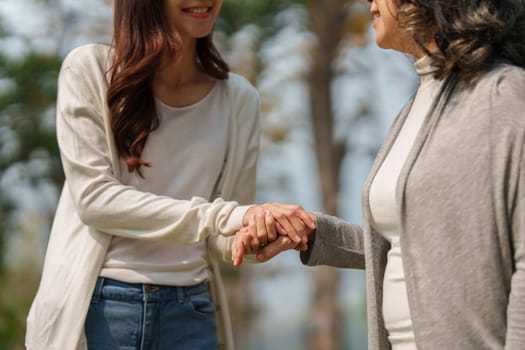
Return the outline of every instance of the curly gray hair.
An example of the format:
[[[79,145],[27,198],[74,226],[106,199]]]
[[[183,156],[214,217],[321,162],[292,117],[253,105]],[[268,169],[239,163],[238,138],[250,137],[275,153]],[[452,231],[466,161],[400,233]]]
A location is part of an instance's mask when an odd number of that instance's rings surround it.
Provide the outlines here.
[[[505,60],[515,65],[525,67],[525,0],[398,0],[399,4],[397,19],[401,27],[410,32],[417,44],[428,54],[432,56],[438,69],[436,73],[436,78],[442,78],[452,71],[456,71],[459,79],[474,80],[485,70],[498,60]],[[435,52],[431,52],[424,46],[433,40],[437,43],[439,50]]]

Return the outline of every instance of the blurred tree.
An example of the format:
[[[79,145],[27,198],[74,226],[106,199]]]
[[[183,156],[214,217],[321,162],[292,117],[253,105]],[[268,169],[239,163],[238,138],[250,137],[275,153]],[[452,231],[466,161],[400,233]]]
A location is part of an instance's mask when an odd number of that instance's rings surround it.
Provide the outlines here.
[[[263,37],[267,37],[279,30],[275,26],[274,16],[281,11],[294,5],[304,5],[307,0],[224,0],[220,15],[217,24],[217,29],[229,35],[233,34],[246,25],[255,25],[263,31]]]
[[[310,57],[310,67],[304,78],[309,91],[310,114],[312,118],[315,152],[318,164],[318,176],[321,187],[323,212],[333,215],[339,215],[340,193],[340,174],[341,164],[347,150],[344,139],[337,141],[334,137],[333,93],[331,89],[337,73],[334,70],[335,61],[348,46],[362,44],[365,31],[369,24],[369,16],[359,11],[354,11],[353,0],[338,0],[274,1],[226,0],[221,15],[223,21],[219,22],[219,28],[227,32],[230,25],[235,28],[248,24],[255,24],[261,29],[260,44],[267,39],[271,39],[280,28],[276,27],[275,15],[292,5],[306,8],[308,15],[308,29],[315,38],[314,44],[307,53]],[[313,272],[311,308],[308,315],[304,347],[313,350],[330,350],[341,349],[343,345],[341,330],[342,316],[339,311],[340,272],[336,269],[327,267],[318,267]],[[286,139],[286,134],[276,138],[268,137],[279,142]],[[263,103],[263,125],[265,107]]]
[[[53,163],[48,176],[57,184],[62,182],[63,176],[60,167],[54,125],[46,115],[50,115],[55,103],[57,86],[56,81],[61,61],[61,57],[54,55],[41,54],[32,52],[19,59],[4,60],[0,68],[0,77],[7,83],[8,87],[0,93],[0,127],[13,133],[17,144],[3,152],[7,153],[0,160],[0,170],[4,171],[15,162],[27,162],[36,151],[44,151],[53,157]]]
[[[46,178],[58,187],[63,181],[54,128],[45,117],[54,106],[56,94],[56,78],[61,58],[51,55],[41,55],[37,53],[31,53],[19,59],[0,58],[0,79],[5,85],[0,94],[0,180],[6,175],[10,168],[20,166],[27,169],[27,164],[39,160],[46,163],[45,170],[34,173],[24,173],[23,176],[29,178],[29,184],[35,186]],[[2,288],[0,292],[0,349],[14,349],[22,344],[27,307],[34,293],[36,287],[35,282],[37,273],[25,271],[23,278],[18,270],[5,270],[5,241],[14,235],[21,235],[22,228],[13,215],[14,211],[19,209],[8,188],[0,187],[1,222],[0,229],[0,284],[11,285],[12,289]]]
[[[10,171],[17,167],[28,169],[27,165],[41,159],[47,164],[45,172],[20,174],[29,179],[29,184],[34,185],[43,180],[42,176],[57,184],[63,180],[55,138],[54,128],[45,117],[53,107],[56,94],[56,80],[60,59],[54,55],[43,55],[32,51],[25,56],[17,58],[9,58],[0,52],[0,185]],[[23,349],[23,339],[25,328],[25,320],[28,304],[34,294],[38,273],[34,270],[34,266],[20,266],[13,270],[6,267],[6,242],[12,237],[22,235],[22,228],[14,215],[20,209],[8,186],[0,186],[0,260],[0,284],[9,288],[0,288],[0,350]],[[0,27],[0,38],[9,35],[7,31]]]
[[[353,0],[308,0],[309,28],[316,38],[316,43],[311,50],[311,64],[309,73],[306,78],[310,94],[310,102],[319,180],[322,196],[323,211],[331,215],[340,216],[340,180],[341,166],[346,150],[345,140],[336,140],[334,136],[334,115],[332,86],[335,76],[334,68],[337,57],[346,45],[354,45],[353,40],[358,42],[362,38],[369,21],[362,13],[353,13]],[[339,306],[340,274],[338,270],[334,268],[321,266],[314,271],[311,307],[309,316],[307,348],[313,350],[334,350],[343,348],[343,343],[341,331],[342,317]]]
[[[4,269],[3,259],[3,255],[5,243],[5,236],[9,230],[8,224],[11,211],[12,211],[12,206],[10,202],[3,196],[0,189],[0,255],[0,279]],[[5,148],[4,144],[6,141],[3,136],[6,132],[1,123],[2,118],[0,114],[0,145],[2,145],[0,149]],[[0,69],[5,66],[6,62],[6,58],[0,53]],[[1,175],[4,171],[3,166],[0,166],[0,178],[1,180]],[[0,157],[0,162],[2,162],[2,157]],[[0,74],[0,79],[2,79],[1,76]]]

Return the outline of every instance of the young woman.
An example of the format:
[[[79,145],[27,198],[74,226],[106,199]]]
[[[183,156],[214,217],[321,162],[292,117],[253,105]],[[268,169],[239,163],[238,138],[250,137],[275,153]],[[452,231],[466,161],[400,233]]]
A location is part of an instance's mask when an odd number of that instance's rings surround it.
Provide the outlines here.
[[[53,224],[40,286],[28,317],[26,343],[28,349],[62,350],[67,349],[233,349],[228,313],[216,258],[231,259],[229,236],[246,224],[255,232],[254,245],[275,238],[275,219],[280,230],[300,241],[301,222],[310,219],[300,207],[283,205],[239,206],[254,201],[255,173],[259,139],[258,96],[254,88],[240,76],[228,73],[228,67],[212,44],[211,35],[222,1],[152,0],[115,0],[113,45],[88,45],[73,50],[65,59],[60,73],[57,109],[57,133],[66,180]]]
[[[423,350],[459,349],[464,350],[495,349],[516,350],[525,348],[525,27],[525,0],[372,0],[371,7],[377,43],[380,47],[410,54],[415,58],[414,66],[422,80],[415,95],[407,104],[393,124],[371,170],[363,192],[363,225],[355,225],[321,214],[317,214],[317,231],[310,235],[309,248],[300,254],[304,264],[366,269],[368,302],[368,349]],[[259,257],[262,262],[282,250],[295,246],[285,237],[265,247]],[[250,231],[243,230],[234,243],[234,258],[237,265],[245,249],[242,236]]]

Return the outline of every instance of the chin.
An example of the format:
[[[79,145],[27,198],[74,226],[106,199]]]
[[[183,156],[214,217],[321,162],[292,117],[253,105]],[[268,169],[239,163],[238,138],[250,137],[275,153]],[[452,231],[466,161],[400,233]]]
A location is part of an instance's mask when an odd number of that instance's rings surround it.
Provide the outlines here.
[[[197,30],[192,33],[192,37],[196,39],[203,38],[208,36],[212,34],[212,29],[207,29],[205,30]]]
[[[211,32],[208,32],[208,33],[200,35],[196,35],[195,38],[196,39],[201,39],[207,37],[211,35]]]
[[[376,40],[376,44],[379,48],[384,49],[391,49],[391,46],[387,44],[380,40]]]

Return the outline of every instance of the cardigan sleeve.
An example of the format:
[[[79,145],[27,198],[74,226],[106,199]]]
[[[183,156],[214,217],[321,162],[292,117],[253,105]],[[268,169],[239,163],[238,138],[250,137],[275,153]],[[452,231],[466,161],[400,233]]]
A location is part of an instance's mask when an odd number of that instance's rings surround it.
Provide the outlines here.
[[[112,167],[109,143],[113,142],[103,118],[105,106],[95,97],[101,93],[96,90],[102,83],[101,73],[80,58],[78,54],[71,58],[66,58],[60,73],[57,106],[57,136],[68,190],[75,204],[76,213],[83,223],[107,234],[136,239],[167,239],[182,243],[192,243],[204,240],[207,236],[215,234],[227,235],[232,234],[242,226],[242,219],[247,207],[239,206],[236,202],[217,199],[211,203],[202,198],[196,197],[189,200],[180,200],[140,191],[131,186],[126,186],[119,182]]]
[[[363,237],[363,231],[361,225],[355,225],[335,217],[323,214],[317,213],[317,228],[314,241],[309,243],[309,249],[300,253],[301,260],[303,264],[312,266],[319,265],[326,265],[343,268],[348,268],[365,269],[365,263]]]
[[[512,238],[514,269],[511,281],[511,287],[507,312],[507,329],[505,349],[507,350],[522,349],[525,343],[525,151],[523,141],[521,143],[521,159],[519,169],[517,188],[515,194],[515,205],[512,211]]]
[[[256,89],[244,78],[235,74],[230,74],[230,90],[233,112],[238,123],[238,129],[237,136],[238,140],[237,147],[241,150],[237,168],[240,170],[235,174],[236,178],[232,183],[236,184],[232,188],[231,200],[232,199],[244,205],[254,203],[256,190],[256,170],[259,153],[260,133],[259,95]]]
[[[234,183],[231,199],[243,204],[247,205],[255,202],[256,184],[256,169],[259,151],[260,133],[259,96],[255,88],[242,78],[234,75],[230,75],[230,79],[236,79],[241,83],[236,88],[242,90],[235,93],[232,91],[229,93],[234,95],[230,99],[232,105],[234,116],[238,122],[239,129],[243,131],[238,133],[239,141],[237,147],[240,147],[242,158]],[[212,236],[207,243],[211,253],[215,256],[226,262],[231,262],[232,258],[232,254],[231,247],[234,237]],[[255,255],[248,255],[245,260],[247,262],[256,262]],[[238,82],[232,83],[236,85]]]

